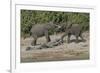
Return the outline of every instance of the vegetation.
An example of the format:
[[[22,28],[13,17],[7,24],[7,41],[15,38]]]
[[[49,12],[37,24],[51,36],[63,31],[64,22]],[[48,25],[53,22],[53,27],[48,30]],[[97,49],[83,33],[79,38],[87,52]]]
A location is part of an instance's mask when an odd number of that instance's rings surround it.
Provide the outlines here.
[[[29,34],[30,30],[32,26],[32,25],[39,24],[44,24],[52,21],[53,22],[59,25],[62,24],[63,26],[63,23],[66,23],[64,27],[68,26],[67,25],[67,22],[75,23],[76,24],[77,23],[84,26],[84,30],[89,30],[89,13],[85,13],[73,12],[62,12],[58,11],[60,12],[52,11],[43,11],[29,10],[21,10],[21,33],[22,35]]]

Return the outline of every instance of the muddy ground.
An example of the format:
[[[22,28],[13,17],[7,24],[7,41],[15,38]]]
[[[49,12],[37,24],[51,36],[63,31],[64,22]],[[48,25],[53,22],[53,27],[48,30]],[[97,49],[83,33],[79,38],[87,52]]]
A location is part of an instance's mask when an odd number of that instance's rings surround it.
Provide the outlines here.
[[[68,44],[67,41],[67,37],[64,38],[65,42],[63,44],[56,46],[52,48],[37,49],[33,49],[26,51],[26,47],[27,49],[28,45],[29,47],[32,41],[32,37],[27,38],[25,39],[21,38],[21,50],[20,48],[21,52],[20,51],[21,55],[21,62],[32,62],[47,61],[54,61],[69,60],[85,60],[89,59],[89,32],[87,32],[89,31],[85,32],[84,31],[83,36],[86,41],[84,42],[83,43],[80,39],[79,43],[77,43],[75,42],[75,38],[73,35],[71,38],[71,43]],[[38,39],[37,44],[39,45],[45,43],[46,43],[46,41],[45,37],[42,37]],[[62,34],[52,35],[50,36],[51,40],[51,41],[56,39],[60,38],[63,33]]]

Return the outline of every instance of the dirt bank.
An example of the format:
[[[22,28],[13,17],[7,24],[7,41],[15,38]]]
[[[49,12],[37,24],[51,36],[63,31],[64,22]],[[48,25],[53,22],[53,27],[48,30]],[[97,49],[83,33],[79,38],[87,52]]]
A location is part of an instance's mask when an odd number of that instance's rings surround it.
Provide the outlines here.
[[[86,41],[84,42],[80,41],[79,43],[75,43],[75,38],[73,35],[71,38],[72,42],[68,44],[66,41],[67,39],[67,37],[64,38],[65,41],[62,45],[56,46],[52,48],[36,49],[34,49],[27,51],[26,50],[27,47],[31,45],[30,44],[32,40],[31,36],[30,38],[26,38],[26,39],[21,38],[21,53],[20,51],[21,55],[21,62],[29,62],[44,61],[52,61],[67,60],[84,60],[89,59],[89,32],[85,32],[84,31],[83,36]],[[41,44],[46,43],[46,41],[45,37],[40,37],[42,38],[39,38],[37,42],[39,46],[40,43]],[[61,37],[62,34],[58,34],[56,35],[52,35],[50,36],[51,40],[51,41]]]

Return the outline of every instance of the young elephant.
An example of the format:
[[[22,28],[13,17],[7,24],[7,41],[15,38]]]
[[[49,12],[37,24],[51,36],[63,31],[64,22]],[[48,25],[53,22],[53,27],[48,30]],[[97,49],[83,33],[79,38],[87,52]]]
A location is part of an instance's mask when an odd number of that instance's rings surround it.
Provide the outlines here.
[[[63,38],[68,35],[68,43],[70,43],[70,39],[71,35],[74,35],[76,38],[76,43],[78,43],[78,38],[79,36],[82,40],[83,42],[84,40],[82,36],[83,27],[78,25],[79,24],[73,24],[73,27],[71,24],[71,27],[66,29],[65,33],[63,34],[61,38],[61,39],[63,43]]]
[[[49,42],[51,41],[49,34],[49,30],[57,28],[59,28],[61,27],[57,25],[52,23],[51,21],[50,23],[46,24],[40,24],[34,25],[31,29],[31,35],[34,39],[31,44],[32,45],[36,45],[37,39],[40,37],[45,36],[48,43]]]

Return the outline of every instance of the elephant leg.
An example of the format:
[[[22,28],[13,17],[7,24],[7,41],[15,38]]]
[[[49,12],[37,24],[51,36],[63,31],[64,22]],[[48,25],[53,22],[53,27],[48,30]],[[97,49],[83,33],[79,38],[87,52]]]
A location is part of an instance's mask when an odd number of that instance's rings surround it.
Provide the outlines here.
[[[50,42],[51,41],[48,31],[46,31],[45,34],[47,42]]]
[[[35,37],[31,44],[33,46],[35,46],[37,41],[37,38]]]
[[[79,35],[83,42],[84,40],[85,42],[85,40],[82,35]]]
[[[47,42],[50,42],[51,40],[49,35],[47,35],[46,38]]]
[[[76,35],[76,43],[80,42],[78,40],[78,35]]]
[[[69,32],[67,42],[70,43],[70,39],[71,35]]]

